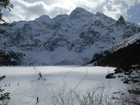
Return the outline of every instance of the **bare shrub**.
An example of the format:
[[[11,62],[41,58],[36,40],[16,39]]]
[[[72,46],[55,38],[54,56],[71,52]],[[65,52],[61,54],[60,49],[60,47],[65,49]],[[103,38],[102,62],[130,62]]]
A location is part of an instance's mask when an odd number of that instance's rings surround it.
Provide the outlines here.
[[[99,86],[95,86],[90,89],[89,88],[86,92],[82,92],[71,89],[68,89],[64,88],[59,90],[59,92],[54,94],[53,99],[52,105],[113,105],[113,100],[111,98],[111,94],[109,92],[110,88],[109,86],[101,85],[97,85]]]

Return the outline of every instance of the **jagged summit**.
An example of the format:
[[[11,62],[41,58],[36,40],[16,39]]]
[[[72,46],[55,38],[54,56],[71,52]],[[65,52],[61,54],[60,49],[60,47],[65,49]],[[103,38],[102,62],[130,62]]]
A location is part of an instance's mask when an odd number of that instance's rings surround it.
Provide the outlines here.
[[[123,16],[121,15],[119,19],[117,20],[123,22],[125,21],[125,20]]]
[[[79,19],[81,17],[87,17],[87,18],[92,16],[93,14],[86,10],[82,8],[78,7],[76,7],[70,14],[69,19]]]
[[[118,26],[125,25],[125,20],[123,16],[121,15],[119,19],[116,21],[116,25]]]

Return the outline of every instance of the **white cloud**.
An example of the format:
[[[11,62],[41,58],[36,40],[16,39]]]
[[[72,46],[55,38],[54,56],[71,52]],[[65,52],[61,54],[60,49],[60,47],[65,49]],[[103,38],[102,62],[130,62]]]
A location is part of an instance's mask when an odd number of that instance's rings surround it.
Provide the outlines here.
[[[4,11],[5,15],[4,14],[4,19],[9,22],[23,20],[32,20],[39,17],[40,16],[44,14],[51,16],[49,17],[54,17],[59,14],[68,14],[76,7],[82,7],[89,11],[93,13],[99,12],[103,12],[104,14],[109,16],[115,19],[118,19],[120,15],[123,15],[126,20],[128,18],[133,15],[127,13],[130,8],[131,7],[139,3],[140,3],[140,0],[95,0],[97,1],[93,0],[11,0],[11,2],[14,6],[14,9],[10,12]]]
[[[111,2],[109,2],[104,5],[103,9],[103,13],[115,19],[118,19],[120,15],[123,15],[126,19],[127,17],[127,11],[128,7],[121,2],[117,3],[113,1]]]
[[[22,0],[18,1],[13,0],[12,3],[14,5],[14,9],[13,7],[12,11],[9,12],[9,15],[7,19],[8,21],[12,21],[27,20],[32,20],[40,16],[40,15],[47,14],[48,14],[51,8],[48,7],[50,6],[48,6],[43,2],[41,1],[32,3],[26,2]]]

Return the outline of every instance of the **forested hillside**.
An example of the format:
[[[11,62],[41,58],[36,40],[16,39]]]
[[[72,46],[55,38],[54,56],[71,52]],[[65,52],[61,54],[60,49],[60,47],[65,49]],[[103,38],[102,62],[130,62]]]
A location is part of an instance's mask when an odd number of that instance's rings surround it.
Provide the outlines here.
[[[140,40],[137,40],[136,42],[132,44],[127,46],[127,47],[122,48],[112,53],[108,51],[107,51],[103,54],[104,53],[99,54],[95,54],[95,55],[92,60],[91,62],[94,62],[94,65],[105,66],[111,66],[123,69],[123,70],[128,71],[135,66],[135,68],[140,68],[139,64],[140,66]]]

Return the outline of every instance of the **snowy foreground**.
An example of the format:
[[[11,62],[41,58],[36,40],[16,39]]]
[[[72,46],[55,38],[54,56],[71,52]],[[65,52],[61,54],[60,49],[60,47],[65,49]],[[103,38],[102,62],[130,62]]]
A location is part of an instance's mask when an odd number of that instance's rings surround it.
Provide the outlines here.
[[[75,66],[47,66],[43,67],[0,67],[0,76],[5,75],[7,76],[4,80],[0,81],[0,86],[6,90],[3,92],[10,92],[10,95],[11,99],[9,103],[9,105],[35,105],[37,100],[35,99],[39,96],[39,103],[36,105],[48,105],[49,102],[54,94],[59,93],[61,88],[70,89],[74,91],[83,92],[83,93],[87,91],[89,89],[94,86],[98,86],[103,85],[109,87],[108,93],[109,92],[113,95],[115,94],[114,93],[125,89],[126,87],[119,78],[111,79],[107,79],[105,78],[106,74],[113,72],[114,68],[105,67]],[[42,79],[38,79],[39,77],[39,73],[43,74],[42,75]]]

